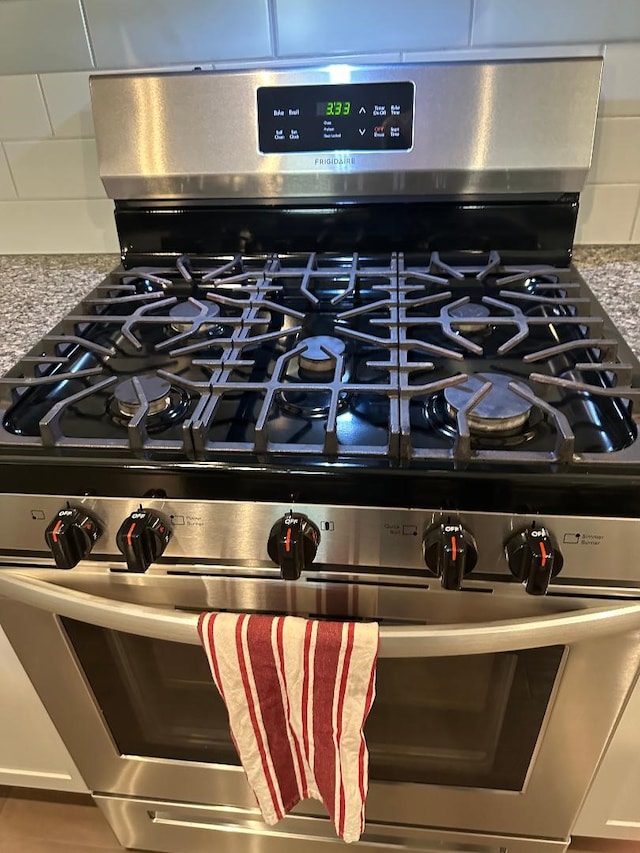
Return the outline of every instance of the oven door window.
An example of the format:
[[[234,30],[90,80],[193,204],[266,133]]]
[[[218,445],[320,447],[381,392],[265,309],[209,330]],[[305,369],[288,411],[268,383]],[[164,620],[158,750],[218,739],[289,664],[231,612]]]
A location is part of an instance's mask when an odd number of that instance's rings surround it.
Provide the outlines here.
[[[370,756],[370,779],[518,791],[522,790],[562,664],[564,647],[555,647],[477,656],[440,658],[379,659],[376,698],[365,729]],[[154,640],[108,630],[67,619],[61,619],[118,750],[124,755],[235,765],[240,764],[229,733],[226,709],[212,681],[204,652],[198,647]]]

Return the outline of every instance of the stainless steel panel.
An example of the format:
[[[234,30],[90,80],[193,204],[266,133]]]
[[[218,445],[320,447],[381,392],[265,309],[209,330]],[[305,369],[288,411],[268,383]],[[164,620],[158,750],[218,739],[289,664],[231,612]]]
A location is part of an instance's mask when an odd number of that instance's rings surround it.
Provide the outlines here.
[[[569,605],[569,611],[540,617],[464,624],[427,626],[429,617],[425,607],[424,624],[380,628],[379,656],[384,657],[444,657],[485,654],[593,640],[630,631],[640,631],[640,604],[616,603],[612,606],[587,608],[577,611]],[[108,598],[75,591],[36,578],[5,572],[0,577],[0,593],[14,600],[45,611],[113,630],[161,640],[198,645],[197,615],[176,613],[171,605],[165,612],[154,606],[132,605]],[[231,610],[232,600],[225,600],[218,605]]]
[[[640,632],[632,631],[622,635],[589,639],[569,647],[523,793],[426,785],[371,782],[367,803],[368,821],[428,827],[457,827],[461,830],[566,839],[602,753],[637,674],[640,657]],[[225,805],[235,808],[254,808],[255,802],[241,768],[120,755],[56,616],[0,597],[0,621],[90,788],[99,793]],[[478,621],[496,614],[493,596],[448,592],[435,593],[428,615],[437,619],[441,605],[454,620],[455,607],[476,609]],[[504,612],[521,613],[522,599],[505,595]],[[540,613],[552,613],[561,600],[541,599],[535,605]],[[321,806],[307,801],[296,809],[299,814],[321,815]],[[140,598],[144,598],[145,578],[139,580]],[[564,601],[567,610],[578,605],[575,601]],[[497,623],[493,630],[499,634],[501,629]]]
[[[108,194],[116,199],[167,198],[267,199],[480,194],[506,193],[575,192],[582,189],[591,158],[602,62],[598,56],[563,60],[452,63],[363,67],[335,66],[307,69],[93,76],[91,86],[101,176]],[[414,145],[410,151],[313,153],[261,154],[258,149],[256,90],[261,86],[375,82],[412,81],[415,85]]]
[[[214,806],[204,807],[181,803],[96,796],[95,801],[102,810],[121,844],[129,848],[139,848],[172,853],[209,853],[215,847],[216,853],[235,853],[244,848],[256,853],[298,853],[301,843],[309,853],[326,853],[329,843],[337,849],[342,847],[328,819],[303,817],[295,815],[289,816],[273,827],[266,827],[256,810],[232,810]],[[568,842],[498,836],[475,835],[468,833],[368,824],[357,848],[363,852],[412,850],[416,853],[527,853],[565,853]]]
[[[484,578],[511,577],[503,548],[510,535],[534,523],[546,526],[557,540],[565,562],[558,581],[640,585],[636,564],[628,556],[640,552],[640,525],[637,519],[474,512],[444,513],[439,509],[398,509],[299,504],[295,510],[306,514],[321,528],[321,539],[315,563],[306,576],[318,578],[328,570],[338,570],[343,578],[349,567],[382,570],[378,573],[398,575],[420,572],[422,581],[428,581],[422,555],[422,535],[433,524],[453,515],[473,533],[478,547],[478,564],[467,583]],[[243,574],[253,570],[279,576],[265,548],[272,523],[290,509],[290,504],[275,503],[172,500],[146,499],[143,504],[165,515],[174,533],[165,553],[164,563],[188,563],[193,570],[210,573],[212,565],[229,574]],[[115,535],[125,518],[141,504],[137,500],[121,498],[21,495],[3,496],[3,522],[0,528],[0,554],[21,556],[38,551],[46,557],[45,528],[67,501],[93,513],[104,530],[92,556],[109,559],[100,565],[106,574],[109,565],[123,566],[122,556],[115,546]],[[551,587],[555,592],[567,591],[559,582]],[[95,564],[89,559],[82,567]]]

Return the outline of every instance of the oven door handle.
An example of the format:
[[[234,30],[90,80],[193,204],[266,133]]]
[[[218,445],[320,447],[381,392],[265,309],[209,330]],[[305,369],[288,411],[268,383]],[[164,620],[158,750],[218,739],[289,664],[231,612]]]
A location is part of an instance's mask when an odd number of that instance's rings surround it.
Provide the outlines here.
[[[381,657],[401,658],[410,657],[438,657],[494,653],[557,645],[566,645],[640,629],[640,604],[617,603],[613,606],[582,609],[558,614],[472,624],[418,625],[381,627],[379,653]],[[200,641],[197,629],[198,615],[157,607],[133,604],[80,592],[15,572],[0,570],[0,595],[27,605],[59,615],[109,629],[167,641],[197,645]]]

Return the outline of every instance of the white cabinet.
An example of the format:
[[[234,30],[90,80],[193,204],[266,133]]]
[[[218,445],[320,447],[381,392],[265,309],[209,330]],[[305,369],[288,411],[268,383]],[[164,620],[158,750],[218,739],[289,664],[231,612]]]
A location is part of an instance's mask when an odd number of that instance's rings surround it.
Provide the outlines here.
[[[0,785],[44,788],[67,791],[86,792],[86,787],[81,777],[43,705],[14,652],[4,632],[0,629]]]
[[[622,716],[578,818],[572,834],[577,835],[617,839],[640,840],[640,682],[636,687]]]

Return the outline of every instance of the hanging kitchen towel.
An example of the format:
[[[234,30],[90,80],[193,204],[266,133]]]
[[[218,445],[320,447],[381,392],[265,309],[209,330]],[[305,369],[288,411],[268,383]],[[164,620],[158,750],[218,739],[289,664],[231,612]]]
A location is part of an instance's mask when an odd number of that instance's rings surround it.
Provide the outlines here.
[[[243,766],[266,823],[273,825],[302,799],[313,798],[323,802],[340,837],[349,842],[358,841],[364,827],[364,807],[368,786],[368,753],[362,728],[374,701],[376,660],[378,647],[378,625],[374,623],[336,623],[298,618],[202,613],[197,625],[215,683],[228,709],[231,733]]]

